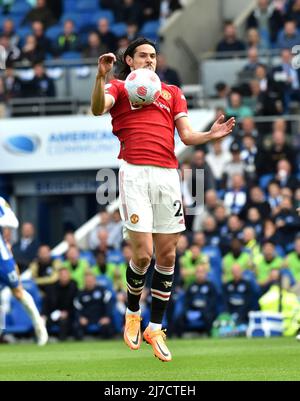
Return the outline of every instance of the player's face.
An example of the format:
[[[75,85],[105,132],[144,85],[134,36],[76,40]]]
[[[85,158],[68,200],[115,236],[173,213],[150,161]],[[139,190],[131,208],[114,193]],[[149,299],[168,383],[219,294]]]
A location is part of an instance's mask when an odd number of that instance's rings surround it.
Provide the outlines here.
[[[128,62],[128,63],[132,70],[138,69],[141,68],[147,68],[155,72],[157,60],[156,59],[156,52],[153,46],[146,44],[143,45],[139,46],[135,49],[135,54],[134,52],[133,58],[129,57]]]

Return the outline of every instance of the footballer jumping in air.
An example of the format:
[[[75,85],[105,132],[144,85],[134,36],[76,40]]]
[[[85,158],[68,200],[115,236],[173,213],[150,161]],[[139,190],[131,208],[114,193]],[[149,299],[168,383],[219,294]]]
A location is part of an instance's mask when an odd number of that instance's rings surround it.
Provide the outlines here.
[[[41,346],[46,344],[48,340],[48,335],[43,321],[39,313],[32,297],[21,285],[15,261],[9,248],[5,242],[1,232],[1,228],[6,227],[17,228],[19,224],[17,218],[4,198],[0,197],[0,286],[8,286],[11,290],[14,296],[21,302],[32,321],[37,339],[37,344]]]
[[[116,58],[114,54],[108,53],[98,57],[98,70],[91,100],[91,108],[94,115],[101,115],[109,111],[112,117],[113,132],[120,140],[120,151],[119,158],[124,160],[119,172],[120,210],[126,233],[132,243],[133,255],[127,274],[128,305],[124,333],[124,340],[131,349],[138,350],[142,341],[140,309],[139,302],[145,282],[146,273],[151,261],[154,249],[156,262],[151,285],[152,302],[150,322],[143,335],[147,343],[151,344],[156,357],[163,361],[171,361],[172,356],[165,342],[166,336],[162,328],[163,316],[170,298],[174,269],[176,247],[180,232],[185,231],[185,226],[181,196],[179,176],[177,170],[178,164],[174,151],[174,131],[176,127],[181,139],[187,145],[197,145],[225,137],[231,132],[235,124],[234,117],[225,122],[223,115],[216,121],[208,132],[194,132],[188,119],[187,104],[184,96],[178,86],[162,84],[161,96],[152,104],[138,108],[132,107],[124,87],[124,81],[131,71],[145,67],[155,72],[157,55],[154,43],[144,38],[138,38],[129,45],[123,56],[123,68],[118,79],[112,80],[105,86],[106,77],[111,71]]]

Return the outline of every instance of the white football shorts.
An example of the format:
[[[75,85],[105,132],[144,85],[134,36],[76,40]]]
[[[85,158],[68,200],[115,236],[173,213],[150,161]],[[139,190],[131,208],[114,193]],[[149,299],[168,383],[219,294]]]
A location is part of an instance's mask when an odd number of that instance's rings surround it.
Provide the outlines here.
[[[129,230],[148,233],[160,233],[165,234],[178,233],[185,230],[185,224],[182,204],[182,200],[179,175],[177,169],[160,167],[145,165],[134,165],[123,161],[119,173],[119,203],[120,212],[124,225],[124,238],[128,238],[126,231]]]

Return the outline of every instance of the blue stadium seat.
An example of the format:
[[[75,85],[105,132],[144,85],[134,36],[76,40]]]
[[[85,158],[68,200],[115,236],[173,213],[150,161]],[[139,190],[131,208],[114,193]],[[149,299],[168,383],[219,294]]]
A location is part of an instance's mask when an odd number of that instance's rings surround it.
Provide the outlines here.
[[[59,35],[63,32],[63,27],[60,25],[54,25],[47,29],[46,33],[47,39],[48,37],[51,41],[55,41]]]
[[[70,52],[65,52],[60,55],[60,58],[64,60],[77,60],[81,59],[81,54],[80,52],[72,51],[68,51]]]
[[[127,28],[126,24],[121,22],[122,23],[116,23],[112,25],[111,24],[110,30],[118,37],[120,37],[126,35],[126,28]]]
[[[91,16],[91,23],[96,24],[97,24],[98,20],[102,18],[106,18],[109,22],[110,25],[114,23],[114,15],[112,11],[108,10],[101,10],[95,13]]]
[[[64,13],[73,12],[74,10],[74,0],[63,0],[63,11]]]
[[[17,30],[19,37],[20,35],[21,43],[21,47],[24,44],[27,36],[32,34],[32,30],[30,26],[23,26],[25,27],[21,27]]]
[[[140,31],[140,35],[148,38],[153,40],[157,40],[158,36],[158,32],[160,25],[159,21],[157,20],[152,20],[154,21],[149,21],[145,23]]]
[[[99,11],[98,2],[94,0],[77,0],[76,5],[75,3],[75,8],[77,12],[90,12],[90,14],[94,13],[98,11]]]
[[[259,186],[264,190],[266,190],[269,183],[274,177],[274,175],[272,174],[266,174],[259,177]]]
[[[211,269],[216,275],[219,279],[221,282],[222,268],[222,256],[220,251],[219,248],[212,246],[205,246],[203,249],[203,253],[209,257],[210,265]]]
[[[10,10],[10,14],[13,15],[21,15],[22,17],[26,17],[25,16],[32,8],[30,5],[30,4],[23,0],[21,3],[20,1],[13,3],[13,4]]]

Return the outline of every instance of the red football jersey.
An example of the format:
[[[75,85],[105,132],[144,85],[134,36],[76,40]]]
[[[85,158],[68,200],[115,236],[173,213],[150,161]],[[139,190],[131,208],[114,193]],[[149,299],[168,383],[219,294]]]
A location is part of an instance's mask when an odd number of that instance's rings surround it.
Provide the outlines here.
[[[120,139],[120,152],[118,157],[132,164],[147,165],[152,165],[170,168],[178,168],[178,163],[174,151],[175,149],[174,140],[175,120],[183,116],[187,116],[187,105],[186,100],[180,89],[175,86],[162,83],[162,93],[156,102],[150,105],[137,108],[133,108],[130,103],[124,87],[125,82],[120,80],[112,80],[105,88],[105,93],[113,96],[114,104],[110,111],[112,117],[113,133]]]

